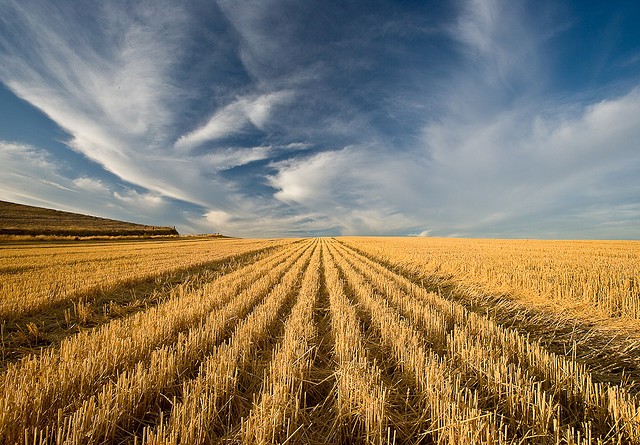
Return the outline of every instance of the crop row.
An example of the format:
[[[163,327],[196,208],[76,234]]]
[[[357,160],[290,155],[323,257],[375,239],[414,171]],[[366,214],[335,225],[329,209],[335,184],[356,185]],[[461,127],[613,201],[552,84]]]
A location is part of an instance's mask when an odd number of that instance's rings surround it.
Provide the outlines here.
[[[126,285],[143,280],[149,280],[177,270],[186,269],[228,259],[248,252],[260,250],[273,245],[282,245],[283,242],[273,243],[260,240],[221,240],[132,241],[108,243],[90,243],[86,245],[68,244],[34,245],[28,244],[3,246],[0,250],[0,319],[13,320],[40,311],[44,311],[68,301],[90,298],[97,293],[107,291],[117,285]]]
[[[150,309],[64,341],[59,350],[41,354],[11,365],[1,377],[0,443],[81,444],[140,443],[164,445],[223,443],[265,444],[322,443],[388,444],[522,444],[615,444],[640,443],[640,402],[621,385],[594,382],[590,370],[573,355],[555,354],[526,335],[424,287],[375,258],[336,240],[320,239],[285,245],[251,264],[238,268],[191,292],[185,291]]]

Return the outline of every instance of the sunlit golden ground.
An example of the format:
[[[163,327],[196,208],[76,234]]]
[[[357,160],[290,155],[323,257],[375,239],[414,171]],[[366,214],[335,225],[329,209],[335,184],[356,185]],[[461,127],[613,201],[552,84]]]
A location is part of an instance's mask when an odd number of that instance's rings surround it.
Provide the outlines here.
[[[631,242],[565,242],[373,238],[293,240],[190,240],[83,243],[14,244],[0,246],[0,307],[3,319],[0,389],[0,443],[350,443],[359,444],[404,443],[640,443],[638,317],[640,244]]]

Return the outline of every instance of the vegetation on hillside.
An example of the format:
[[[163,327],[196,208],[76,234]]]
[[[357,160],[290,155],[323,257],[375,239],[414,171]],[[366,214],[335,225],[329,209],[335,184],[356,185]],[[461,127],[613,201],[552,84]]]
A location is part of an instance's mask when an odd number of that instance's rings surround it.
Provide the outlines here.
[[[1,201],[0,202],[0,235],[35,236],[56,236],[60,237],[69,236],[87,237],[92,236],[156,236],[179,235],[175,227],[163,227],[138,224],[79,214]]]

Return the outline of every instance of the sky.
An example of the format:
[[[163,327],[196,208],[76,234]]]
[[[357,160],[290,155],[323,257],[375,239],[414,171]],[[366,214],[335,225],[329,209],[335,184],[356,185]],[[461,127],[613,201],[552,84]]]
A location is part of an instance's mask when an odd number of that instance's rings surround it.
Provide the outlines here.
[[[176,226],[182,234],[215,232],[244,237],[375,235],[570,239],[640,239],[640,25],[640,2],[635,0],[601,1],[514,0],[332,1],[321,0],[115,1],[0,0],[0,199],[147,224]]]

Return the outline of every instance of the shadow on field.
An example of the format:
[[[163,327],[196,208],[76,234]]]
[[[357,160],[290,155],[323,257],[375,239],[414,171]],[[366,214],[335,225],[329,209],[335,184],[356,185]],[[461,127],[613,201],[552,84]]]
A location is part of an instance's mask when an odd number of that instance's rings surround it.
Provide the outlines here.
[[[99,327],[115,319],[123,318],[155,306],[169,298],[172,290],[182,285],[191,290],[195,290],[225,274],[250,264],[270,253],[278,247],[268,247],[233,257],[173,271],[156,276],[120,283],[110,289],[79,294],[71,299],[13,320],[4,321],[0,328],[0,344],[1,350],[0,371],[9,364],[31,354],[39,354],[45,349],[56,348],[64,339],[80,332]]]
[[[456,281],[455,277],[424,274],[407,270],[399,266],[382,260],[364,251],[345,243],[340,240],[335,240],[343,246],[361,255],[395,273],[404,277],[429,292],[433,292],[448,300],[457,302],[473,313],[485,315],[501,326],[513,329],[532,340],[538,342],[549,351],[559,355],[569,357],[586,366],[596,381],[626,386],[630,393],[640,393],[640,339],[632,337],[621,330],[617,331],[600,329],[597,323],[582,319],[573,318],[562,313],[529,306],[515,297],[507,294],[496,295],[482,292],[479,285],[472,287]]]

